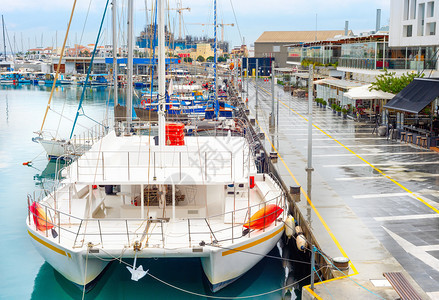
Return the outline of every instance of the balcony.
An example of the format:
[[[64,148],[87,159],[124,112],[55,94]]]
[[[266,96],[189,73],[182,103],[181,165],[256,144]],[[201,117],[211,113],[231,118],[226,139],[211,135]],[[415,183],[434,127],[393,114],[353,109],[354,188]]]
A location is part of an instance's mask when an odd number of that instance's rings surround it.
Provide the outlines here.
[[[381,59],[359,58],[338,58],[338,66],[340,67],[360,69],[377,70],[383,69],[385,68],[391,70],[402,70],[406,69],[413,70],[419,70],[430,69],[434,67],[434,60],[418,61],[413,59],[395,58],[396,59],[390,58],[385,60]]]

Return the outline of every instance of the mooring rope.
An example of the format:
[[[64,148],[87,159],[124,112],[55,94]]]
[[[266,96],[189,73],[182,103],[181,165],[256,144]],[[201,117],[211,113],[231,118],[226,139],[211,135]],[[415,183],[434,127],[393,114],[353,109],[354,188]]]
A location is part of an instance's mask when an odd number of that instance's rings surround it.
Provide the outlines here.
[[[147,275],[156,280],[170,287],[185,293],[200,297],[203,297],[213,299],[248,299],[252,298],[259,297],[270,294],[287,289],[303,281],[311,276],[311,274],[308,275],[299,280],[296,281],[281,288],[276,289],[266,292],[258,294],[250,295],[246,296],[230,297],[222,296],[222,297],[203,294],[198,293],[194,292],[178,287],[159,278],[153,275],[147,270]],[[134,268],[134,266],[124,261],[120,258],[118,258],[107,252],[103,249],[100,249],[108,255],[129,267]],[[317,272],[323,269],[323,267],[315,271]]]

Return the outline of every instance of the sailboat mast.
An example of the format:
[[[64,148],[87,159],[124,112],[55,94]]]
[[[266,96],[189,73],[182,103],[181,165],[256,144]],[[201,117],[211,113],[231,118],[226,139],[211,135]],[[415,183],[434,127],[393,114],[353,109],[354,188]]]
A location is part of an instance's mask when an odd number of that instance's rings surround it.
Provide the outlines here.
[[[217,88],[217,0],[214,0],[214,97],[215,105],[217,105],[216,100],[217,102],[217,95],[218,91]]]
[[[113,69],[114,99],[114,106],[116,107],[118,104],[118,89],[117,78],[118,74],[117,65],[117,16],[117,0],[113,0],[112,3],[112,29],[113,51]]]
[[[5,61],[7,60],[6,49],[6,45],[5,30],[4,18],[2,14],[2,20],[3,36],[4,52]]]
[[[128,55],[127,60],[128,58],[127,67],[127,106],[126,104],[127,110],[127,122],[131,124],[132,118],[132,106],[133,90],[132,92],[133,86],[133,0],[128,0],[128,33],[127,40],[128,50],[127,48]]]
[[[158,50],[158,89],[159,99],[158,104],[159,112],[158,110],[159,132],[159,144],[162,150],[165,143],[165,101],[166,103],[165,94],[165,26],[164,21],[165,17],[164,10],[164,0],[158,0]]]

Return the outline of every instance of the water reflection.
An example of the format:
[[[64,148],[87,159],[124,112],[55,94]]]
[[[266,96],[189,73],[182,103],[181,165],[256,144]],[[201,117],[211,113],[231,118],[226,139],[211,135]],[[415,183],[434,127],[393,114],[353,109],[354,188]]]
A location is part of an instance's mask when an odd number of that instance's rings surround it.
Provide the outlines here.
[[[137,261],[154,276],[166,282],[189,291],[205,295],[220,297],[230,297],[254,295],[281,288],[283,275],[280,260],[265,258],[259,263],[235,282],[213,295],[203,272],[200,259],[141,259]],[[168,299],[178,297],[178,299],[194,299],[195,296],[166,285],[148,276],[137,282],[130,280],[131,276],[124,264],[115,261],[107,270],[93,289],[85,295],[85,299],[124,299],[135,298],[141,295],[152,295],[145,298],[162,299]],[[48,263],[43,263],[35,279],[31,299],[35,300],[46,299],[63,299],[67,298],[82,299],[82,291],[52,268]],[[280,299],[282,291],[277,292],[251,299]],[[277,249],[273,249],[269,255],[279,256]],[[132,264],[133,260],[128,258],[127,263]],[[208,299],[204,297],[196,297],[200,299]],[[269,274],[271,276],[263,276]]]

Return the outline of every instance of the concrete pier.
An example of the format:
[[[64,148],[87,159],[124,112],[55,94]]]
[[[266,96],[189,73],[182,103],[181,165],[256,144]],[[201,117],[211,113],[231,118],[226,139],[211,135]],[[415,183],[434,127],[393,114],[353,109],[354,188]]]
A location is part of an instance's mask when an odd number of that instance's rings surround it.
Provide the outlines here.
[[[301,201],[295,204],[324,254],[331,258],[346,257],[350,259],[349,270],[337,273],[341,276],[324,282],[315,277],[315,290],[304,287],[302,293],[304,299],[398,299],[398,294],[383,276],[383,272],[401,272],[423,299],[439,299],[439,154],[414,145],[388,139],[372,134],[374,124],[363,123],[337,116],[329,108],[323,109],[313,104],[313,171],[307,171],[307,120],[308,98],[294,98],[279,87],[275,88],[275,101],[279,101],[279,127],[270,126],[269,113],[272,105],[270,83],[259,80],[258,108],[255,109],[254,78],[249,85],[248,106],[251,118],[256,118],[255,127],[265,134],[265,148],[268,153],[278,153],[278,159],[275,168],[287,186],[301,186]]]

